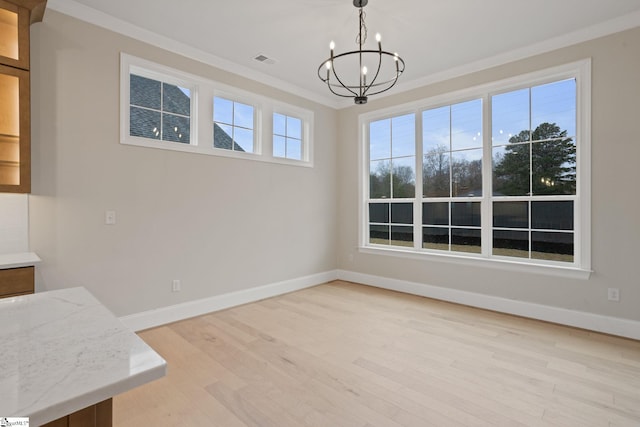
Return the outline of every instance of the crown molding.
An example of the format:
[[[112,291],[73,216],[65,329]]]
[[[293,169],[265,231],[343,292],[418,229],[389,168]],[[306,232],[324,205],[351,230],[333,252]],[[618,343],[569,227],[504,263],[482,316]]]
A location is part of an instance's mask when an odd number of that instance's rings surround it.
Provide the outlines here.
[[[383,95],[387,96],[417,89],[421,87],[488,69],[559,49],[627,30],[640,26],[640,11],[638,11],[569,33],[486,58],[465,64],[409,81],[399,82],[397,86],[397,92]]]
[[[190,46],[154,32],[152,32],[72,0],[48,0],[47,7],[58,12],[172,52],[177,52],[181,55],[248,79],[253,80],[334,109],[341,109],[353,106],[351,100],[320,95],[316,92],[304,88]],[[434,73],[409,81],[399,82],[393,90],[376,96],[379,99],[409,91],[432,84],[469,74],[548,52],[640,26],[640,11],[638,11],[563,35],[517,49]]]
[[[329,107],[336,109],[339,104],[333,97],[323,96],[285,81],[217,56],[162,35],[142,28],[72,0],[48,0],[48,8],[80,20],[160,48],[203,63],[251,80],[255,81]]]

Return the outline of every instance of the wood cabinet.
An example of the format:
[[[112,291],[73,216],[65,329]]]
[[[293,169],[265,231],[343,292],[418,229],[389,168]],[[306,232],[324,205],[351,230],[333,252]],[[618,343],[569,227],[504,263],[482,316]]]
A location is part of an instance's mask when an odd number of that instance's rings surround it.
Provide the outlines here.
[[[0,269],[0,298],[16,296],[34,293],[34,267],[24,267],[5,269]]]
[[[108,399],[104,401],[81,410],[69,415],[45,424],[41,427],[112,427],[112,399]]]
[[[41,21],[46,7],[46,0],[0,0],[0,192],[30,193],[31,189],[30,108],[30,87],[29,74],[30,64],[29,39],[31,23]]]

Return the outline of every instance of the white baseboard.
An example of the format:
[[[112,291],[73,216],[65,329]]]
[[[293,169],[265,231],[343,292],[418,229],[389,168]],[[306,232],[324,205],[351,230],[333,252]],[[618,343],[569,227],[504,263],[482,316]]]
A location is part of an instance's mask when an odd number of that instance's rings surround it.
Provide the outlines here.
[[[640,322],[527,302],[424,284],[342,270],[334,270],[326,272],[234,292],[121,317],[121,321],[132,330],[138,331],[193,317],[307,288],[338,279],[405,293],[521,316],[594,331],[640,340]]]
[[[170,306],[121,317],[120,320],[128,327],[134,331],[138,331],[189,318],[256,301],[322,284],[337,279],[337,270],[325,272],[252,288]]]
[[[640,322],[631,320],[606,316],[515,300],[424,284],[341,270],[337,270],[338,279],[430,298],[521,316],[584,329],[640,340]]]

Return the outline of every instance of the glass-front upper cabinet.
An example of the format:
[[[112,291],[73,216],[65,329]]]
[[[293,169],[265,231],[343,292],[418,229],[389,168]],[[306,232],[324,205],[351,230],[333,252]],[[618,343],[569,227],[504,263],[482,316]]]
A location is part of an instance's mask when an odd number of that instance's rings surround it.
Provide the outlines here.
[[[30,67],[29,49],[30,24],[42,21],[46,5],[46,0],[0,0],[0,192],[27,193],[31,192],[30,145],[30,92],[29,71]]]
[[[0,0],[0,63],[11,66],[27,70],[29,69],[29,38],[30,10],[19,6],[7,0]]]
[[[0,65],[0,192],[30,192],[30,133],[29,110],[29,72],[21,69]]]

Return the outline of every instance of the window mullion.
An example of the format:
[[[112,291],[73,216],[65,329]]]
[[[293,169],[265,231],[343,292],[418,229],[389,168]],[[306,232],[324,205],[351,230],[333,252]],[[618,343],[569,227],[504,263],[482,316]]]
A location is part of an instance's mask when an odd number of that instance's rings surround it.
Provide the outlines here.
[[[448,238],[448,251],[451,251],[452,245],[452,206],[454,187],[453,180],[454,182],[453,165],[452,143],[453,137],[453,122],[452,107],[451,105],[448,107],[449,111],[449,131],[448,152],[449,160],[448,164],[449,170],[449,186],[448,209],[448,224],[447,228]]]
[[[160,84],[160,140],[163,141],[165,140],[164,135],[164,84],[162,81]]]
[[[492,250],[492,205],[493,187],[492,183],[493,175],[493,144],[492,137],[493,133],[492,124],[492,110],[491,97],[488,93],[483,96],[483,156],[482,169],[483,195],[481,203],[481,254],[485,257],[490,257]]]
[[[415,163],[416,167],[415,186],[415,198],[413,212],[414,249],[422,248],[422,211],[423,189],[423,167],[424,153],[422,135],[423,132],[422,115],[420,111],[415,113]]]

